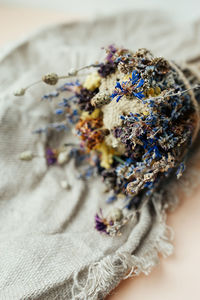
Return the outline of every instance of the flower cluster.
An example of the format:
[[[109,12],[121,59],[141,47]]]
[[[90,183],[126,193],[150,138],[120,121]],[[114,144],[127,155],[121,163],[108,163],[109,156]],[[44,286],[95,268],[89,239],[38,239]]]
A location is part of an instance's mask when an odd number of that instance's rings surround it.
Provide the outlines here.
[[[85,147],[90,150],[94,149],[100,144],[103,142],[105,136],[104,131],[105,130],[101,129],[102,125],[103,125],[102,118],[99,117],[95,119],[88,118],[84,119],[85,120],[80,119],[76,126],[77,133],[80,137],[81,139],[84,143],[84,147]]]
[[[143,99],[145,96],[143,92],[139,90],[143,85],[144,84],[144,80],[140,78],[140,77],[139,73],[135,70],[134,70],[131,75],[127,81],[122,81],[122,83],[118,82],[116,84],[115,89],[111,96],[111,99],[117,97],[116,99],[117,103],[124,95],[132,95],[140,99]]]
[[[115,73],[117,67],[117,63],[114,59],[116,51],[117,53],[117,48],[113,45],[111,45],[106,49],[107,55],[105,59],[105,62],[100,64],[100,66],[98,70],[98,72],[100,75],[100,76],[104,78],[113,73]]]
[[[50,100],[57,99],[55,111],[55,121],[44,128],[39,128],[36,132],[46,132],[50,129],[58,131],[65,130],[75,127],[75,133],[81,142],[75,148],[72,143],[70,151],[54,149],[47,147],[46,154],[47,165],[67,163],[68,159],[74,158],[78,166],[85,162],[90,164],[80,174],[80,178],[88,179],[95,174],[101,176],[110,195],[107,200],[108,205],[115,203],[122,197],[124,202],[120,209],[115,206],[105,218],[101,211],[95,215],[95,228],[99,231],[111,235],[119,234],[121,229],[129,220],[127,211],[137,210],[140,206],[144,197],[151,197],[152,193],[159,187],[163,180],[171,174],[176,174],[179,179],[184,171],[184,155],[191,143],[195,125],[194,120],[195,109],[190,95],[186,90],[185,82],[181,79],[176,68],[163,58],[155,58],[146,48],[133,52],[110,45],[106,50],[107,54],[104,62],[94,65],[98,70],[89,75],[82,84],[78,80],[66,83],[52,92],[43,96],[42,100]],[[59,78],[56,74],[51,74],[42,80],[51,85],[55,84]],[[114,118],[113,127],[111,122],[106,123],[106,118]],[[108,112],[106,117],[106,110],[109,106]]]
[[[120,230],[122,229],[132,216],[132,214],[129,215],[125,217],[121,209],[114,207],[105,218],[103,215],[102,210],[100,210],[100,213],[95,215],[95,228],[100,232],[105,233],[111,236],[120,235],[121,235],[121,231]]]

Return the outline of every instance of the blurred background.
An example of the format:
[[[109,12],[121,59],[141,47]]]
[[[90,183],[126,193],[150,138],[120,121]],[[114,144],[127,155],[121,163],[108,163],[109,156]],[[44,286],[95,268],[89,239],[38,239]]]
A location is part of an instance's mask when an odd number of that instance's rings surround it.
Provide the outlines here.
[[[13,7],[22,7],[38,9],[42,9],[46,11],[53,12],[58,12],[70,14],[77,14],[90,16],[100,14],[108,14],[114,12],[118,12],[122,10],[139,9],[162,9],[168,12],[172,13],[176,13],[177,18],[181,21],[183,16],[187,20],[197,16],[200,14],[199,7],[199,0],[192,0],[188,1],[182,0],[170,0],[166,1],[154,0],[104,0],[83,0],[85,1],[77,0],[13,0],[1,0],[0,3],[3,5]]]
[[[167,1],[157,0],[90,0],[14,0],[0,0],[0,47],[7,43],[11,43],[19,38],[20,38],[32,31],[49,24],[74,20],[74,19],[93,18],[100,16],[130,10],[139,10],[143,9],[148,10],[156,10],[158,14],[160,10],[165,11],[166,14],[170,14],[173,19],[177,22],[192,22],[200,17],[200,4],[199,0],[169,0]]]

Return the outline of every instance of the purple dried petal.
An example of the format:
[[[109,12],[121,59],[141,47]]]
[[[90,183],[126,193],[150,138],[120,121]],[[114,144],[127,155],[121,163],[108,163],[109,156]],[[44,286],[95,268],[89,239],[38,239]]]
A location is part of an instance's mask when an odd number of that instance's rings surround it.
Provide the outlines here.
[[[46,151],[46,157],[47,163],[48,165],[52,165],[56,163],[57,162],[57,158],[54,151],[50,148],[47,148]]]
[[[107,227],[107,225],[105,224],[103,219],[97,214],[95,216],[95,227],[98,231],[102,232],[107,233],[106,231]]]

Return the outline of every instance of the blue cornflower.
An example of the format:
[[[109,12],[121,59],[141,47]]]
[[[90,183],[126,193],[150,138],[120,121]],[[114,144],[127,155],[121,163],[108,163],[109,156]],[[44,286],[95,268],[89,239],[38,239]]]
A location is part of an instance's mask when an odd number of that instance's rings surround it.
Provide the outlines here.
[[[61,109],[56,109],[55,112],[55,114],[60,115],[64,113],[65,112]]]
[[[122,90],[123,92],[123,89],[119,81],[117,81],[115,88],[118,88]]]
[[[58,97],[59,96],[59,92],[58,91],[54,91],[48,94],[46,94],[42,96],[42,100],[47,100],[45,99],[52,100],[54,98]]]
[[[142,87],[144,83],[144,79],[140,78],[140,75],[135,69],[132,73],[130,79],[129,77],[129,81],[122,82],[122,84],[121,85],[119,81],[116,82],[115,89],[111,96],[109,97],[112,99],[118,96],[116,100],[116,102],[120,102],[119,101],[123,96],[124,95],[132,93],[131,92],[131,88],[133,91],[133,95],[141,100],[146,97],[145,96],[142,91],[137,91],[137,89]],[[137,86],[134,85],[138,84],[137,85]],[[131,87],[130,85],[131,82]]]
[[[142,99],[146,96],[142,93],[144,92],[136,92],[138,93],[134,92],[133,91],[133,95],[138,98],[141,99]]]
[[[142,87],[144,83],[144,79],[141,79],[136,87],[137,88],[141,87],[141,85]]]
[[[49,128],[52,128],[56,130],[57,131],[67,130],[66,131],[69,129],[68,126],[62,123],[53,123],[55,124],[51,124],[50,123]]]
[[[79,110],[75,109],[73,111],[73,116],[77,116],[78,115],[78,111]]]
[[[106,203],[110,203],[114,202],[117,198],[117,196],[115,195],[111,196],[106,200]]]
[[[111,100],[117,96],[118,94],[119,93],[115,92],[110,96]]]
[[[116,102],[119,102],[120,98],[121,100],[122,95],[119,95],[116,100]]]
[[[130,79],[133,85],[136,84],[140,77],[139,73],[138,73],[135,69],[132,73],[131,79]]]

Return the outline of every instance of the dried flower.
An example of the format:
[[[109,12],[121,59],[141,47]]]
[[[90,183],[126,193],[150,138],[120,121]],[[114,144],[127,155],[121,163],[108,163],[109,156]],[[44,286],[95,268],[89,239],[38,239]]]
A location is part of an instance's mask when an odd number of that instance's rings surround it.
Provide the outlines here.
[[[85,88],[81,88],[76,94],[76,96],[78,100],[78,104],[81,110],[90,112],[91,113],[93,112],[95,108],[91,103],[91,99],[98,93],[98,89],[91,91]]]
[[[42,77],[42,81],[47,84],[50,85],[56,85],[59,79],[59,77],[56,73],[53,73],[45,75]]]
[[[112,99],[116,97],[116,102],[117,102],[125,95],[130,95],[128,96],[134,95],[136,98],[143,99],[145,96],[143,92],[144,91],[137,90],[139,89],[143,86],[144,82],[144,80],[140,78],[140,77],[139,73],[135,70],[134,70],[131,75],[132,76],[129,76],[127,81],[122,81],[121,84],[118,80],[116,83],[115,89],[114,90],[111,96],[110,95],[111,99]]]
[[[46,151],[46,158],[48,166],[55,164],[57,162],[58,152],[57,150],[49,148],[47,148]]]
[[[85,147],[89,149],[90,150],[97,148],[97,146],[103,142],[105,135],[105,131],[103,130],[101,130],[102,124],[103,126],[102,117],[97,117],[99,118],[87,118],[78,122],[76,126],[77,133],[84,143]]]
[[[104,232],[104,233],[108,234],[106,230],[107,228],[107,224],[108,226],[107,220],[103,217],[102,212],[102,211],[101,209],[99,215],[98,212],[95,216],[95,226],[96,230],[101,231],[99,232]]]
[[[62,109],[56,109],[55,114],[60,115],[64,113],[64,110]]]
[[[25,161],[29,161],[33,159],[33,155],[32,151],[28,150],[23,152],[22,152],[19,157],[20,159]]]
[[[122,210],[116,207],[114,207],[109,213],[107,218],[109,218],[107,219],[113,222],[117,222],[121,221],[123,217],[123,213]]]
[[[89,90],[93,91],[99,87],[101,82],[101,78],[97,72],[93,73],[87,76],[87,77],[83,85],[83,87]]]
[[[27,89],[23,88],[19,90],[14,93],[15,96],[23,96],[25,94],[26,90]]]
[[[57,161],[59,165],[62,165],[68,162],[70,155],[69,151],[63,151],[59,153],[57,157]]]
[[[69,190],[71,187],[67,180],[62,180],[60,183],[61,187],[64,189]]]
[[[108,62],[100,64],[100,66],[98,70],[98,72],[101,76],[102,77],[104,78],[113,73],[115,73],[117,65],[115,62]]]

